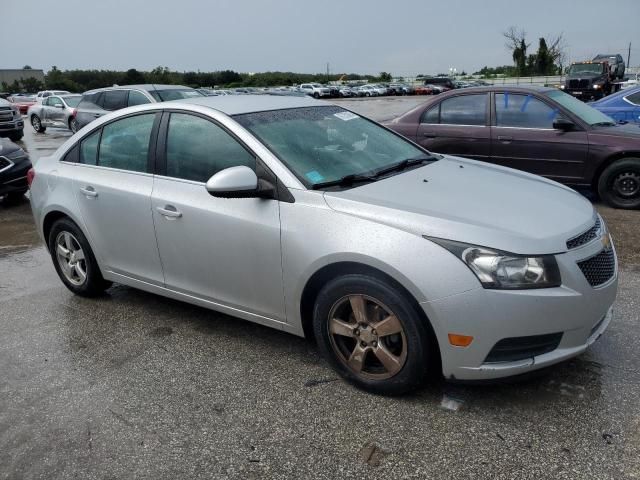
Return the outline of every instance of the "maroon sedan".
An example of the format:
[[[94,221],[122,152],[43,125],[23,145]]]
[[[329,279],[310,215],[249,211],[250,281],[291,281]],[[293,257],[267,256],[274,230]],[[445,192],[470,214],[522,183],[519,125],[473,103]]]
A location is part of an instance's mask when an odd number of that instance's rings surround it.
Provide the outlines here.
[[[390,128],[432,151],[471,158],[518,169],[544,176],[571,186],[592,188],[607,203],[613,207],[631,209],[640,208],[640,127],[636,125],[621,125],[595,109],[557,89],[527,87],[493,86],[450,91],[430,100],[386,124]]]
[[[31,96],[21,96],[23,95],[17,96],[11,96],[10,101],[19,107],[20,113],[24,115],[27,113],[28,108],[36,103],[35,97]]]

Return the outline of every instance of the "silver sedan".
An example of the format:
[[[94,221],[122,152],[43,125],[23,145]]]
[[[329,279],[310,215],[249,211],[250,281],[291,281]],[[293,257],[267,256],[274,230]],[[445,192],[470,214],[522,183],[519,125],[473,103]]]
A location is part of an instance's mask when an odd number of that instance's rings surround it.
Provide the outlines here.
[[[600,337],[610,323],[617,286],[617,258],[606,225],[586,199],[569,188],[537,176],[468,159],[433,154],[375,123],[337,106],[304,97],[263,96],[208,97],[133,107],[110,113],[83,128],[50,157],[42,158],[31,173],[31,202],[36,225],[46,244],[61,281],[77,295],[96,296],[115,282],[198,305],[295,334],[311,336],[335,370],[353,384],[377,393],[396,394],[419,387],[429,372],[460,380],[482,380],[514,375],[545,367],[579,354]]]
[[[70,95],[52,95],[45,98],[41,103],[37,103],[29,107],[27,114],[27,118],[36,132],[44,133],[47,127],[58,127],[67,128],[74,133],[78,130],[78,125],[75,116],[75,110],[83,95],[68,94]]]

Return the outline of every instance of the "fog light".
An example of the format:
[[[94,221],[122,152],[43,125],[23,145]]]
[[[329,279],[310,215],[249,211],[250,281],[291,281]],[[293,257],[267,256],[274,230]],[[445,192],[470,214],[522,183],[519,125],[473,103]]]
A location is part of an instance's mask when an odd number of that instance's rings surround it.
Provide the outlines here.
[[[450,344],[454,346],[465,347],[469,346],[473,340],[473,336],[469,336],[460,334],[448,333],[448,337]]]

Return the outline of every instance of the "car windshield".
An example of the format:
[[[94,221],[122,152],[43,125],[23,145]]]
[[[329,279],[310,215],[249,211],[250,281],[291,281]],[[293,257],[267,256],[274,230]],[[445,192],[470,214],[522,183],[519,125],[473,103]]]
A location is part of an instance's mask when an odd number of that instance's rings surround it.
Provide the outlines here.
[[[187,88],[183,89],[175,89],[164,89],[149,90],[149,92],[155,100],[160,101],[165,101],[178,100],[196,97],[200,97],[205,96],[196,90]]]
[[[587,63],[585,64],[575,64],[570,66],[568,74],[592,73],[600,74],[603,70],[602,64],[598,63]]]
[[[585,122],[592,126],[599,125],[604,125],[615,124],[613,119],[572,96],[564,92],[557,90],[547,93],[547,96],[561,105]]]
[[[79,95],[77,96],[68,96],[62,97],[65,103],[70,107],[75,108],[79,103],[82,97],[83,96]]]
[[[258,138],[309,188],[329,182],[334,182],[349,176],[373,175],[381,170],[407,160],[425,157],[427,153],[393,133],[360,116],[336,106],[319,106],[317,107],[296,108],[236,115],[235,119]]]

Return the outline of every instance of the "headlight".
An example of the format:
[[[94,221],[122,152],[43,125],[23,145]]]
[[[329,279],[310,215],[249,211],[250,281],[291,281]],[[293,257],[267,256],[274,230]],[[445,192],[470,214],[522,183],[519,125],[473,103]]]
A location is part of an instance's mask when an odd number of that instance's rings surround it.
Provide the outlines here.
[[[459,242],[429,237],[424,237],[443,247],[463,261],[477,277],[485,289],[524,289],[557,287],[561,285],[561,279],[557,261],[553,255],[529,256],[514,254]]]
[[[559,88],[564,90],[565,89],[565,85],[561,85]]]
[[[603,85],[595,84],[593,86],[594,90],[595,88],[596,90],[601,88],[602,86]]]

